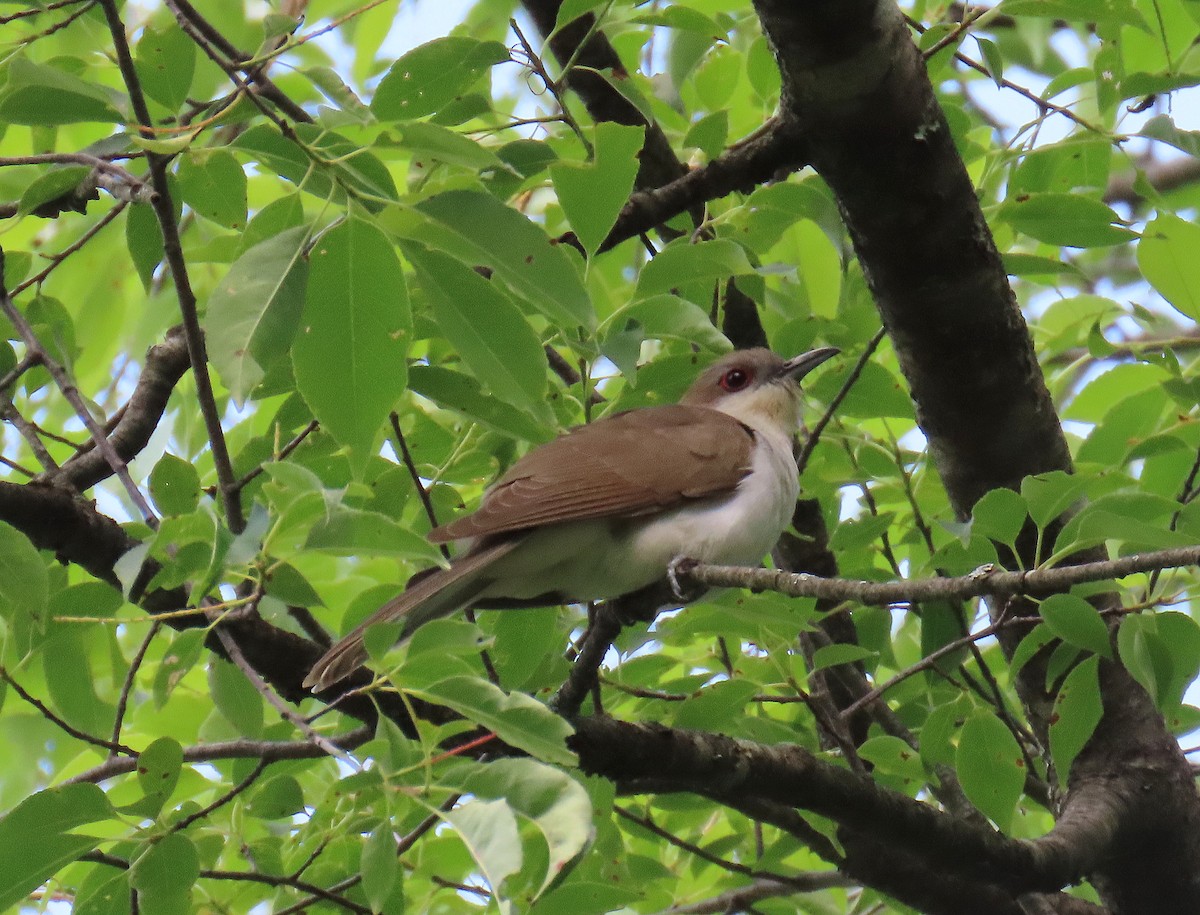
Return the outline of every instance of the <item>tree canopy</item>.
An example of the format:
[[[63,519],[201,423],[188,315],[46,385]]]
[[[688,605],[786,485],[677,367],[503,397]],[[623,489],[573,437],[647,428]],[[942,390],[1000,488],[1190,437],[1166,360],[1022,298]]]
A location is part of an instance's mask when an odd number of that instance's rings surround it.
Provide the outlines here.
[[[1189,691],[1200,670],[1200,632],[1190,607],[1200,555],[1200,389],[1194,376],[1200,315],[1199,134],[1181,123],[1200,81],[1200,5],[1190,0],[1006,0],[994,7],[881,0],[561,0],[476,0],[442,36],[415,46],[401,34],[399,0],[245,2],[41,0],[0,5],[0,245],[3,249],[0,503],[0,908],[98,915],[131,912],[931,913],[1172,915],[1200,911],[1200,806],[1186,752],[1200,718]],[[719,587],[679,612],[655,615],[657,601],[471,614],[427,624],[399,648],[387,626],[369,631],[370,668],[314,697],[301,683],[326,646],[443,557],[423,535],[465,510],[528,447],[610,412],[673,401],[718,353],[763,344],[786,356],[830,344],[844,353],[810,380],[795,521],[764,569],[682,568],[686,583]]]

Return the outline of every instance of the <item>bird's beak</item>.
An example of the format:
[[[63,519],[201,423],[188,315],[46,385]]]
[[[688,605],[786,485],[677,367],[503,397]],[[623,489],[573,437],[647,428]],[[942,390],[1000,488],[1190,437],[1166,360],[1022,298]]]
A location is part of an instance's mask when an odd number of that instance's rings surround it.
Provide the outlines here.
[[[841,352],[837,347],[821,347],[797,356],[785,362],[780,371],[779,379],[786,379],[798,381],[815,368]]]

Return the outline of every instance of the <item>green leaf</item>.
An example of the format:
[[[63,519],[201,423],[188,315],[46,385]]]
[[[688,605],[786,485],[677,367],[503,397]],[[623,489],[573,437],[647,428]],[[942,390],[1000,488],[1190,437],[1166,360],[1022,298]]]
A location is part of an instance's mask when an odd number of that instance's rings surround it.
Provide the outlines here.
[[[133,203],[127,208],[125,231],[127,247],[134,266],[145,288],[149,289],[156,269],[164,256],[163,241],[159,224],[153,210],[149,205]]]
[[[95,638],[93,632],[72,626],[53,628],[51,636],[40,648],[42,665],[51,700],[65,720],[86,733],[101,734],[111,731],[115,711],[111,704],[102,700],[97,693],[90,650]]]
[[[867,514],[861,517],[842,521],[834,530],[829,542],[830,549],[839,553],[848,551],[852,553],[861,550],[867,549],[879,539],[891,526],[896,516],[894,512],[883,512],[877,515]]]
[[[363,845],[360,864],[364,893],[373,912],[380,912],[401,877],[401,868],[398,856],[398,847],[390,822],[385,819],[370,834]]]
[[[1159,610],[1152,618],[1156,632],[1169,653],[1171,660],[1171,672],[1164,680],[1162,694],[1163,700],[1162,707],[1182,701],[1186,690],[1191,684],[1200,670],[1200,626],[1188,615],[1179,612]]]
[[[684,139],[683,146],[698,148],[710,159],[715,158],[725,149],[728,138],[729,125],[728,120],[728,111],[723,109],[704,116],[690,127]]]
[[[367,107],[334,69],[323,66],[301,68],[300,72],[306,77],[321,91],[324,96],[344,111],[353,114],[356,120],[367,123],[372,119]]]
[[[172,112],[177,111],[187,99],[195,71],[196,43],[184,33],[180,27],[173,22],[158,29],[152,22],[147,24],[137,45],[135,65],[143,91]]]
[[[239,236],[237,256],[241,257],[249,250],[259,244],[304,224],[303,202],[299,194],[284,194],[261,208],[249,221],[245,231]]]
[[[1018,493],[1006,488],[998,488],[987,492],[972,508],[973,532],[1008,545],[1014,543],[1027,518],[1028,510],[1025,500]]]
[[[437,549],[424,538],[383,514],[369,511],[341,508],[326,515],[311,528],[305,548],[342,556],[379,555],[407,559],[419,559],[437,562],[439,555]]]
[[[518,872],[523,864],[523,856],[516,818],[512,810],[503,799],[489,801],[473,800],[444,814],[444,819],[452,825],[495,892],[504,896],[503,884],[506,878]]]
[[[1076,646],[1108,658],[1112,655],[1108,628],[1096,608],[1079,596],[1071,594],[1055,594],[1044,600],[1040,607],[1041,617],[1054,635]]]
[[[677,287],[700,280],[711,280],[754,272],[741,245],[727,239],[714,239],[693,244],[685,240],[673,242],[661,251],[643,268],[637,284],[637,296],[641,299],[657,293],[668,292]]]
[[[713,351],[723,353],[730,349],[729,340],[713,324],[709,315],[695,303],[675,295],[661,294],[636,301],[617,310],[602,324],[598,332],[603,340],[601,350],[606,350],[612,340],[620,335],[636,332],[639,337],[665,340],[674,339],[696,344]],[[627,366],[620,366],[626,375],[635,375],[636,364],[626,371]]]
[[[73,831],[81,826],[106,820],[113,815],[112,808],[100,787],[85,783],[40,791],[26,799],[0,819],[0,909],[9,910],[25,901],[28,896],[63,867],[95,848],[101,840],[92,836],[78,834]]]
[[[321,237],[310,255],[312,264],[300,332],[291,349],[297,388],[324,429],[350,450],[352,462],[360,471],[365,465],[382,423],[405,389],[407,378],[407,354],[413,331],[406,287],[397,255],[388,239],[367,221],[353,216]]]
[[[531,759],[498,759],[481,768],[473,768],[463,787],[466,792],[481,798],[504,799],[515,812],[532,820],[545,838],[549,854],[545,876],[539,892],[543,892],[554,881],[561,878],[568,868],[592,842],[594,835],[592,803],[584,787],[564,772]]]
[[[1099,657],[1094,655],[1084,660],[1068,674],[1055,700],[1049,731],[1050,750],[1060,779],[1065,780],[1069,775],[1071,764],[1093,733],[1102,716],[1103,710],[1100,695],[1098,673]]]
[[[1110,246],[1124,243],[1137,237],[1137,233],[1123,226],[1112,224],[1121,222],[1120,217],[1110,207],[1098,200],[1081,195],[1062,193],[1038,193],[1025,195],[1005,201],[998,214],[1017,230],[1038,240],[1054,245],[1085,248]]]
[[[1115,366],[1091,379],[1083,389],[1073,399],[1063,412],[1064,418],[1089,422],[1097,422],[1104,419],[1122,400],[1140,392],[1161,387],[1163,383],[1169,380],[1170,376],[1161,366],[1144,363],[1127,363]]]
[[[380,209],[385,202],[397,199],[397,191],[387,166],[369,150],[330,130],[310,124],[297,123],[291,126],[297,137],[311,152],[284,136],[272,125],[260,124],[247,129],[230,146],[248,153],[267,171],[272,171],[323,201],[344,202],[347,188],[356,194],[364,206],[371,210]]]
[[[8,65],[8,81],[0,90],[0,123],[30,125],[56,125],[83,122],[122,123],[125,116],[113,106],[104,90],[57,66],[36,64],[18,55]]]
[[[153,741],[139,754],[137,762],[137,778],[146,798],[153,800],[158,809],[169,799],[179,780],[183,758],[181,745],[173,738],[164,736]]]
[[[913,416],[913,405],[904,382],[886,367],[875,362],[868,362],[863,367],[857,380],[843,400],[838,411],[840,416],[865,418],[894,417],[911,420]],[[804,387],[807,394],[818,402],[828,403],[839,394],[854,366],[851,361],[846,360],[824,367],[816,377],[805,380]]]
[[[306,607],[322,606],[321,598],[308,581],[295,567],[288,563],[282,562],[273,565],[266,581],[266,592],[290,605]]]
[[[130,909],[130,896],[128,879],[124,870],[110,868],[106,865],[95,864],[80,883],[72,904],[72,915],[127,915]]]
[[[177,634],[171,642],[161,663],[154,672],[153,692],[156,708],[162,708],[178,683],[198,662],[203,648],[206,632],[202,629],[191,629]]]
[[[594,162],[584,164],[562,161],[550,166],[550,172],[559,202],[573,230],[589,256],[594,255],[613,226],[633,187],[639,166],[638,155],[642,148],[645,131],[643,126],[628,126],[610,122],[602,122],[594,127]]]
[[[223,149],[209,150],[193,150],[181,157],[176,177],[178,190],[183,200],[197,213],[227,228],[238,230],[245,228],[247,211],[247,179],[242,167],[231,153]]]
[[[956,771],[966,797],[998,826],[1001,832],[1008,832],[1016,805],[1022,793],[1026,775],[1025,762],[1018,743],[1004,723],[991,713],[981,711],[968,720],[961,730],[955,761]]]
[[[264,717],[263,708],[263,698],[242,672],[233,664],[215,657],[210,660],[208,668],[209,690],[217,710],[243,735],[249,737],[258,737],[262,735]]]
[[[431,159],[451,165],[461,166],[479,174],[481,178],[488,178],[487,172],[514,172],[491,148],[482,145],[466,136],[436,124],[425,122],[409,122],[398,127],[405,148],[411,152],[414,159],[420,159],[422,165],[427,165],[426,159]]]
[[[876,653],[862,646],[850,644],[833,644],[820,647],[814,652],[812,664],[812,673],[829,667],[852,663],[874,656]]]
[[[566,26],[588,13],[605,4],[605,0],[564,0],[558,9],[554,28],[552,34],[556,33]]]
[[[160,459],[151,472],[149,481],[150,491],[156,505],[164,515],[179,515],[188,513],[196,510],[200,492],[200,480],[195,465],[171,454],[167,453]]]
[[[455,258],[414,244],[404,246],[405,256],[413,265],[439,328],[478,379],[497,396],[529,413],[544,425],[554,425],[554,416],[546,400],[545,356],[540,341],[519,310],[490,282]]]
[[[1016,17],[1062,19],[1088,23],[1135,26],[1145,31],[1150,31],[1142,14],[1136,9],[1132,0],[1005,0],[997,6],[997,11]]]
[[[1137,248],[1138,265],[1146,279],[1168,302],[1184,315],[1194,321],[1200,320],[1200,259],[1195,256],[1200,247],[1200,226],[1168,213],[1159,213],[1146,227]]]
[[[483,393],[479,382],[471,376],[437,366],[415,365],[410,368],[409,384],[412,391],[447,409],[454,411],[508,437],[534,442],[548,441],[552,436],[551,431],[531,418],[528,414]]]
[[[149,841],[141,854],[132,861],[129,873],[130,884],[139,891],[154,896],[172,897],[188,892],[199,876],[200,862],[196,847],[188,837],[179,832],[173,832]]]
[[[68,165],[47,170],[28,186],[21,195],[17,211],[24,216],[46,203],[57,199],[76,189],[92,171],[88,166],[78,165]]]
[[[889,735],[879,735],[865,740],[859,749],[860,757],[869,762],[879,771],[905,780],[917,788],[926,782],[924,766],[920,754],[901,738]]]
[[[44,561],[25,535],[6,523],[0,522],[0,616],[11,623],[18,619],[33,623],[40,627],[45,625],[49,591],[48,577]]]
[[[1068,510],[1073,504],[1083,498],[1087,485],[1086,478],[1070,474],[1063,471],[1052,471],[1046,473],[1028,476],[1021,481],[1021,495],[1028,506],[1030,516],[1038,527],[1044,528],[1052,521]]]
[[[425,700],[447,706],[480,725],[491,730],[504,741],[546,761],[562,765],[576,765],[576,755],[566,748],[565,740],[574,731],[569,723],[529,696],[521,693],[506,694],[500,688],[480,678],[456,676],[425,685],[402,684],[407,691]]]
[[[434,195],[408,211],[396,207],[380,217],[384,226],[399,237],[413,240],[455,256],[470,267],[484,266],[490,269],[522,299],[556,323],[568,328],[579,326],[589,329],[595,327],[595,317],[589,297],[576,268],[561,246],[554,245],[542,229],[527,218],[484,192],[457,190]]]
[[[1194,157],[1200,157],[1200,131],[1183,130],[1176,126],[1171,116],[1167,114],[1159,114],[1149,119],[1143,126],[1137,135],[1161,141]]]
[[[1165,658],[1165,653],[1161,651],[1161,646],[1156,645],[1152,626],[1145,618],[1135,615],[1128,615],[1122,619],[1118,633],[1118,650],[1121,663],[1134,678],[1155,700],[1159,694],[1159,672],[1156,667],[1162,667],[1162,662]]]
[[[1188,546],[1195,542],[1194,536],[1171,529],[1169,518],[1178,508],[1178,503],[1173,500],[1146,493],[1113,493],[1099,498],[1087,505],[1064,526],[1055,544],[1055,554],[1066,555],[1072,550],[1113,540],[1140,548],[1159,549]]]
[[[297,227],[278,234],[254,246],[235,261],[210,298],[204,322],[210,357],[237,404],[242,404],[267,373],[287,352],[296,332],[304,306],[309,276],[309,264],[303,255],[308,228]]]
[[[506,47],[497,41],[483,41],[457,36],[436,39],[411,50],[396,60],[380,83],[371,102],[372,111],[382,121],[415,119],[437,112],[469,89],[490,67],[508,60],[510,56]]]
[[[1003,252],[1002,259],[1006,273],[1011,276],[1026,277],[1054,276],[1064,274],[1082,275],[1078,265],[1055,258],[1017,252]]]
[[[270,820],[288,818],[302,811],[305,805],[303,791],[297,779],[293,775],[282,774],[269,779],[256,793],[250,803],[250,810],[255,816]]]
[[[1004,67],[1004,60],[998,45],[989,39],[974,35],[981,52],[988,71],[997,88],[1002,88]]]

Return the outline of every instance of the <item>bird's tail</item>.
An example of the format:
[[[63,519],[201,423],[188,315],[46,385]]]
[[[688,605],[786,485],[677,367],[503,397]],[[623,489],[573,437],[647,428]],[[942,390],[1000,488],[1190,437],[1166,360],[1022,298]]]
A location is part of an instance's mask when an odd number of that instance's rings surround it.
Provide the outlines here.
[[[457,560],[447,569],[438,569],[420,577],[406,590],[386,603],[334,645],[314,665],[302,684],[316,692],[327,689],[362,666],[367,659],[363,638],[366,629],[374,624],[404,619],[404,626],[398,641],[404,641],[421,625],[431,620],[447,616],[469,605],[493,580],[487,573],[492,563],[508,553],[520,540],[516,538],[508,538],[467,554]]]

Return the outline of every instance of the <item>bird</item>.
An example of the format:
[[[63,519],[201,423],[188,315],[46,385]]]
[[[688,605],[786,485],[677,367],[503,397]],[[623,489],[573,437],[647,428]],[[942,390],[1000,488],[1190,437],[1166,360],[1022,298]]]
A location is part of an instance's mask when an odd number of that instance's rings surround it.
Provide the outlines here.
[[[427,538],[438,545],[462,540],[466,549],[448,565],[414,575],[407,587],[330,648],[311,669],[303,684],[318,693],[331,687],[366,663],[363,635],[371,625],[402,620],[401,642],[426,622],[474,606],[537,606],[619,598],[673,577],[674,563],[683,558],[718,564],[758,566],[789,523],[800,488],[793,447],[802,409],[801,378],[840,351],[824,346],[787,360],[764,347],[732,351],[704,369],[677,404],[637,408],[603,417],[528,451],[487,491],[475,512],[433,529]]]

